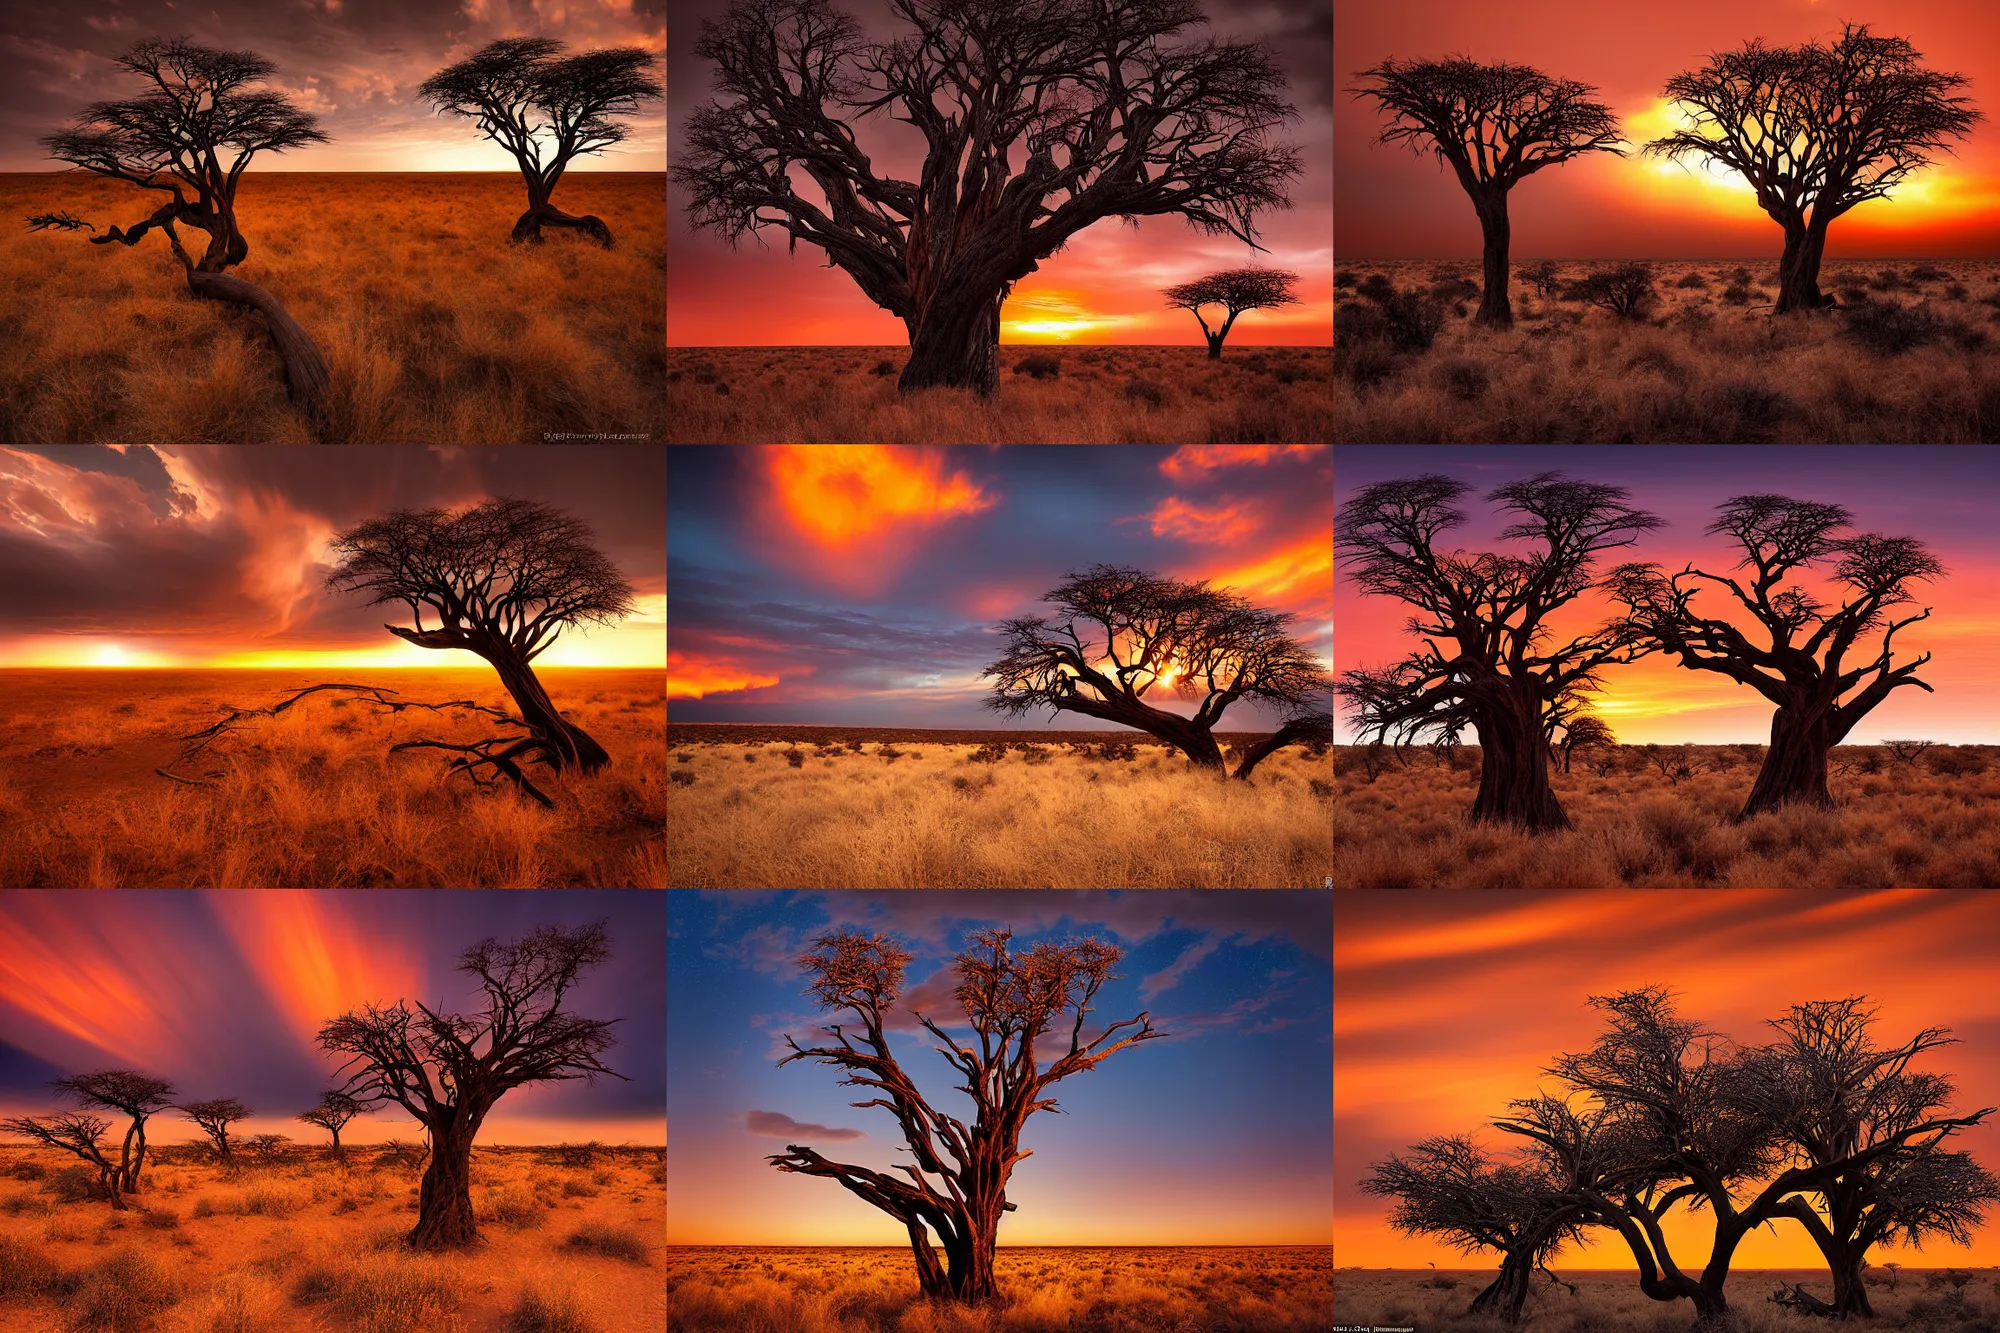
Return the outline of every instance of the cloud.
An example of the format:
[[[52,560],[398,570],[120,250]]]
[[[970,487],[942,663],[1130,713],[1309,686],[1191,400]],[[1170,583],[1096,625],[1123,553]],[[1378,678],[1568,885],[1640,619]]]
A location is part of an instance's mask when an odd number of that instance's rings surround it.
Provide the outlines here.
[[[801,1122],[781,1113],[763,1110],[749,1110],[745,1116],[746,1127],[751,1134],[781,1139],[804,1137],[835,1141],[849,1141],[865,1138],[866,1134],[861,1130],[829,1127],[810,1122]]]
[[[1225,502],[1207,508],[1174,495],[1167,498],[1145,516],[1155,536],[1206,544],[1217,544],[1235,542],[1255,531],[1258,523],[1246,504]]]
[[[1287,445],[1184,445],[1160,463],[1160,471],[1178,482],[1198,481],[1221,469],[1251,466],[1265,466],[1288,458],[1311,458],[1330,449],[1328,444],[1291,444]]]
[[[668,654],[667,697],[700,699],[708,695],[739,692],[771,687],[780,683],[780,677],[747,667],[728,657],[687,653],[671,649]]]
[[[1216,950],[1225,940],[1220,936],[1207,936],[1191,945],[1166,967],[1144,978],[1140,983],[1139,992],[1142,1001],[1149,1002],[1156,996],[1177,986],[1187,973]]]
[[[961,471],[948,470],[945,452],[930,446],[858,445],[769,445],[759,453],[774,510],[774,535],[791,538],[777,545],[806,576],[852,592],[879,587],[891,572],[914,553],[922,533],[952,518],[977,514],[1000,501]]]

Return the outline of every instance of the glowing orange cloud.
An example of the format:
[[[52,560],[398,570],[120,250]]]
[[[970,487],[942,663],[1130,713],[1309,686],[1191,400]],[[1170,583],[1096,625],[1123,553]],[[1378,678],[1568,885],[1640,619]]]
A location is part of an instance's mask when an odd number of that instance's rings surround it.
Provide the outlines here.
[[[929,446],[853,445],[773,445],[764,447],[763,460],[780,529],[804,547],[792,553],[801,572],[855,593],[868,592],[913,551],[921,534],[951,518],[979,513],[999,501],[960,472],[947,471],[945,454]]]
[[[345,915],[336,904],[309,890],[263,890],[252,893],[214,891],[210,896],[214,912],[295,1031],[311,1037],[325,1021],[365,1002],[389,1003],[399,998],[417,998],[423,980],[415,959],[398,936],[370,930]]]
[[[1307,536],[1240,567],[1209,576],[1215,585],[1233,588],[1259,603],[1304,602],[1316,608],[1322,598],[1330,600],[1332,588],[1332,543],[1330,533],[1316,533]]]
[[[1182,482],[1198,481],[1218,470],[1231,467],[1267,465],[1285,457],[1311,457],[1329,449],[1326,444],[1293,444],[1289,445],[1183,445],[1163,461],[1159,467],[1165,475]]]
[[[708,695],[769,687],[780,682],[779,676],[749,669],[728,658],[684,653],[679,650],[670,650],[668,654],[667,698],[702,698]]]
[[[1235,541],[1255,530],[1255,522],[1240,504],[1224,503],[1208,508],[1184,500],[1177,496],[1169,496],[1147,515],[1153,535],[1200,543],[1215,544]]]
[[[180,1055],[186,1048],[158,999],[171,991],[172,942],[159,940],[113,914],[94,915],[87,921],[58,914],[47,899],[27,898],[0,904],[0,989],[0,1002],[112,1056],[136,1063],[160,1063]]]

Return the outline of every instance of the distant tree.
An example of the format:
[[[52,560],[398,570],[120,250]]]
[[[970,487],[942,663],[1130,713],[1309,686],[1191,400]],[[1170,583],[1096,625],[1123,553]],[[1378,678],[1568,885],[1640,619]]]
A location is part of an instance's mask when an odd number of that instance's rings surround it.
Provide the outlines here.
[[[351,1096],[338,1090],[323,1092],[319,1102],[312,1108],[296,1117],[299,1121],[323,1128],[331,1135],[334,1154],[337,1160],[344,1160],[344,1151],[339,1137],[345,1125],[355,1117],[372,1113],[371,1108],[365,1107]]]
[[[1688,155],[1707,159],[1741,175],[1754,188],[1759,205],[1785,230],[1775,314],[1818,309],[1825,303],[1817,284],[1829,224],[1864,201],[1886,196],[1984,118],[1965,97],[1953,95],[1969,83],[1964,75],[1928,70],[1906,38],[1873,36],[1868,25],[1847,23],[1836,41],[1775,48],[1756,38],[1738,50],[1714,53],[1702,68],[1676,75],[1667,82],[1663,95],[1688,118],[1689,126],[1645,145],[1647,153],[1672,158]]]
[[[30,1139],[73,1155],[98,1169],[98,1191],[118,1212],[129,1208],[121,1195],[120,1168],[104,1154],[100,1141],[111,1123],[100,1117],[82,1113],[65,1113],[51,1116],[23,1117],[0,1120],[0,1132]]]
[[[119,1171],[121,1189],[128,1194],[141,1189],[141,1177],[147,1150],[145,1124],[151,1115],[170,1107],[177,1088],[169,1081],[131,1070],[101,1070],[54,1080],[51,1089],[83,1106],[119,1111],[130,1118],[121,1149]]]
[[[1494,328],[1513,324],[1508,294],[1510,231],[1507,197],[1516,184],[1532,173],[1596,150],[1622,155],[1622,136],[1609,106],[1592,99],[1592,85],[1556,78],[1524,64],[1481,64],[1464,56],[1439,60],[1388,60],[1356,76],[1365,82],[1351,90],[1354,96],[1373,98],[1389,119],[1377,142],[1404,142],[1416,153],[1432,152],[1452,168],[1471,199],[1482,228],[1484,293],[1474,321]]]
[[[1935,742],[1917,739],[1885,739],[1883,744],[1897,764],[1907,767],[1913,765],[1918,758],[1934,746]]]
[[[1595,714],[1583,713],[1561,722],[1561,738],[1556,743],[1556,751],[1559,755],[1562,771],[1567,775],[1571,770],[1573,757],[1579,753],[1616,746],[1618,742],[1610,726]]]
[[[252,1136],[243,1142],[244,1150],[261,1163],[267,1164],[280,1161],[291,1155],[296,1143],[289,1136],[267,1133]]]
[[[1214,273],[1164,290],[1170,308],[1185,308],[1196,316],[1207,342],[1209,359],[1220,359],[1227,334],[1240,314],[1248,310],[1277,308],[1299,302],[1294,289],[1299,277],[1296,273],[1273,269],[1245,268]],[[1201,306],[1221,305],[1227,316],[1212,330],[1201,313]]]
[[[1559,267],[1553,260],[1543,260],[1523,272],[1523,277],[1534,289],[1537,295],[1545,299],[1552,297],[1559,291],[1563,283]]]
[[[664,86],[653,72],[659,58],[640,47],[605,48],[570,53],[561,41],[539,37],[512,37],[494,41],[471,56],[436,73],[419,85],[418,93],[440,112],[473,120],[480,132],[512,154],[527,186],[529,206],[513,226],[512,241],[541,243],[543,226],[578,229],[609,250],[615,242],[609,227],[596,215],[572,216],[550,202],[556,185],[575,157],[603,152],[629,138],[629,127],[619,120],[637,114],[644,102],[664,96]]]
[[[188,1119],[193,1122],[209,1137],[224,1168],[233,1171],[236,1165],[232,1143],[229,1138],[229,1126],[246,1118],[252,1113],[239,1099],[229,1098],[180,1104],[176,1107]]]
[[[1655,296],[1654,272],[1651,265],[1635,262],[1593,272],[1570,284],[1564,292],[1568,299],[1583,301],[1606,310],[1622,319],[1640,319]]]

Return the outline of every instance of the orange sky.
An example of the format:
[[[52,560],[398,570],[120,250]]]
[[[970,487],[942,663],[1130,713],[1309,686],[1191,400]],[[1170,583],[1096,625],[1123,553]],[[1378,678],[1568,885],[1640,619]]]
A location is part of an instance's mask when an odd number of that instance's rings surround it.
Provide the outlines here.
[[[1474,1131],[1492,1148],[1507,1138],[1485,1126],[1511,1100],[1558,1086],[1538,1072],[1558,1053],[1585,1049],[1599,1028],[1585,997],[1660,983],[1679,992],[1681,1010],[1746,1043],[1762,1040],[1761,1023],[1798,1002],[1865,994],[1879,1006],[1877,1044],[1895,1044],[1925,1026],[1947,1026],[1962,1042],[1932,1056],[1920,1067],[1955,1077],[1958,1110],[2000,1105],[2000,996],[1990,983],[2000,959],[2000,898],[1981,892],[1907,890],[1848,895],[1809,891],[1597,891],[1593,893],[1342,891],[1335,905],[1335,1263],[1361,1267],[1488,1266],[1422,1239],[1399,1238],[1384,1225],[1385,1203],[1354,1188],[1370,1164],[1427,1136]],[[1755,1231],[1741,1246],[1734,1267],[1822,1267],[1817,1251],[1796,1224]],[[2000,1264],[2000,1229],[1989,1224],[1968,1251],[1938,1242],[1919,1254],[1879,1248],[1872,1258],[1920,1266]],[[1678,1263],[1699,1268],[1713,1224],[1677,1211],[1666,1227]],[[1565,1256],[1560,1267],[1631,1268],[1632,1256],[1613,1232]],[[1980,1127],[1957,1141],[1991,1169],[2000,1169],[2000,1130]]]

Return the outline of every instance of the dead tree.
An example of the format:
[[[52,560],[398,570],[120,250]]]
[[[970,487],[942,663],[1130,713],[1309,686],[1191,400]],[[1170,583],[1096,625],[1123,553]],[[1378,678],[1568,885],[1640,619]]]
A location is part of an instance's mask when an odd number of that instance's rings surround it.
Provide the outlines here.
[[[1827,782],[1829,751],[1894,690],[1908,685],[1933,692],[1915,673],[1931,659],[1928,652],[1895,666],[1891,644],[1897,632],[1930,616],[1930,610],[1895,619],[1889,609],[1914,601],[1911,585],[1943,576],[1945,567],[1915,538],[1866,533],[1845,537],[1851,514],[1841,506],[1764,494],[1732,497],[1706,531],[1726,535],[1739,552],[1741,578],[1707,572],[1690,565],[1670,577],[1650,563],[1629,563],[1614,571],[1608,587],[1625,609],[1624,627],[1691,670],[1713,671],[1756,689],[1775,705],[1770,744],[1740,819],[1795,803],[1829,807],[1834,803]],[[1703,587],[1726,590],[1769,641],[1760,643],[1731,621],[1701,615],[1694,604]],[[1827,576],[1850,591],[1832,608],[1799,580]],[[1862,637],[1881,630],[1879,650],[1867,661],[1850,667],[1846,658]]]
[[[111,1124],[100,1117],[82,1113],[65,1113],[51,1116],[23,1117],[0,1120],[0,1132],[26,1138],[69,1153],[98,1169],[98,1191],[117,1212],[129,1208],[122,1195],[120,1181],[120,1167],[105,1156],[100,1140]]]
[[[1874,37],[1867,25],[1847,23],[1836,41],[1777,48],[1755,38],[1736,51],[1716,52],[1702,68],[1672,76],[1663,93],[1690,122],[1686,127],[1644,146],[1647,153],[1672,158],[1691,154],[1741,175],[1755,190],[1758,203],[1785,231],[1775,314],[1818,309],[1825,303],[1817,282],[1830,223],[1866,200],[1884,197],[1984,119],[1967,98],[1956,94],[1969,83],[1965,76],[1925,69],[1920,53],[1903,37]]]
[[[1298,148],[1271,142],[1273,131],[1297,115],[1271,53],[1255,43],[1175,40],[1206,21],[1197,0],[891,0],[888,9],[907,31],[888,42],[868,41],[859,22],[822,0],[734,0],[721,21],[704,21],[694,51],[714,66],[718,99],[700,108],[686,125],[672,178],[688,190],[690,221],[733,244],[768,227],[821,250],[873,302],[905,322],[911,349],[898,390],[950,386],[990,398],[997,392],[1001,309],[1012,287],[1086,228],[1106,219],[1177,215],[1204,232],[1256,244],[1258,214],[1290,205],[1285,190],[1302,169]],[[915,181],[885,176],[857,141],[854,124],[877,111],[912,127],[923,139],[921,172]]]
[[[185,1117],[194,1123],[209,1137],[225,1170],[233,1171],[237,1168],[233,1148],[229,1135],[230,1126],[248,1117],[252,1112],[239,1099],[229,1098],[181,1104],[175,1106]]]
[[[1508,293],[1510,232],[1507,197],[1522,178],[1594,150],[1623,155],[1617,121],[1608,106],[1593,99],[1594,86],[1553,76],[1517,63],[1482,64],[1462,56],[1442,60],[1388,60],[1356,76],[1365,82],[1351,90],[1354,96],[1373,98],[1390,119],[1376,142],[1402,142],[1418,153],[1430,152],[1452,168],[1472,202],[1482,228],[1484,291],[1474,322],[1493,327],[1508,327],[1513,323]]]
[[[1004,654],[980,675],[995,681],[983,707],[1014,718],[1048,706],[1051,719],[1064,710],[1139,729],[1180,750],[1198,767],[1222,776],[1228,771],[1212,732],[1229,706],[1246,697],[1290,710],[1268,747],[1259,747],[1234,774],[1241,778],[1280,745],[1331,737],[1330,709],[1319,727],[1328,678],[1316,656],[1288,630],[1296,616],[1258,608],[1234,591],[1163,577],[1132,568],[1100,564],[1076,573],[1041,598],[1061,608],[1055,615],[1012,618],[995,627],[1007,640]],[[1157,686],[1199,706],[1191,718],[1148,703],[1145,696]]]
[[[576,157],[599,153],[628,139],[630,130],[618,118],[635,115],[645,102],[664,96],[664,86],[652,72],[659,59],[644,48],[626,47],[569,52],[562,42],[542,37],[501,38],[423,81],[417,92],[440,112],[472,120],[483,135],[507,150],[514,158],[527,186],[529,206],[513,226],[511,241],[541,243],[544,225],[579,230],[609,250],[615,242],[608,226],[596,215],[572,216],[550,202],[557,183]]]
[[[331,1135],[334,1156],[337,1161],[345,1161],[344,1151],[340,1139],[341,1131],[347,1123],[358,1116],[372,1114],[372,1108],[364,1106],[342,1090],[325,1091],[316,1105],[296,1117],[299,1121],[325,1129]]]
[[[1110,1025],[1088,1042],[1082,1035],[1096,997],[1122,952],[1094,938],[1013,952],[1011,930],[979,930],[953,963],[959,982],[953,996],[978,1044],[975,1050],[922,1013],[914,1016],[941,1044],[936,1048],[961,1076],[977,1113],[971,1124],[933,1107],[890,1052],[883,1019],[899,997],[909,953],[888,937],[847,932],[821,936],[797,964],[811,979],[810,992],[822,1010],[851,1012],[862,1026],[857,1043],[838,1022],[823,1029],[838,1045],[803,1047],[787,1035],[792,1051],[779,1065],[807,1058],[845,1071],[841,1084],[866,1088],[881,1094],[852,1105],[892,1110],[915,1163],[899,1166],[909,1181],[869,1168],[830,1161],[809,1147],[793,1145],[768,1160],[782,1171],[827,1177],[906,1226],[923,1293],[930,1300],[985,1304],[998,1298],[993,1264],[1001,1216],[1017,1207],[1005,1198],[1013,1167],[1033,1152],[1018,1147],[1024,1123],[1035,1112],[1059,1109],[1056,1099],[1044,1095],[1058,1081],[1091,1070],[1118,1050],[1164,1035],[1152,1028],[1147,1014]],[[1036,1045],[1053,1030],[1055,1058],[1044,1061]],[[941,1262],[929,1234],[934,1233],[946,1253]],[[1071,1028],[1066,1044],[1059,1029]]]
[[[1904,767],[1912,766],[1917,759],[1935,745],[1933,741],[1913,739],[1885,739],[1882,743],[1895,762]]]
[[[1293,272],[1252,267],[1219,272],[1162,290],[1170,308],[1183,308],[1195,315],[1203,331],[1210,359],[1220,359],[1225,339],[1241,313],[1258,309],[1272,309],[1299,302],[1294,289],[1299,277]],[[1202,306],[1221,305],[1227,314],[1213,330],[1201,312]]]
[[[1594,568],[1602,552],[1630,546],[1663,520],[1626,504],[1626,490],[1544,474],[1496,488],[1486,498],[1521,518],[1502,533],[1504,540],[1536,543],[1527,554],[1440,551],[1439,537],[1466,519],[1456,504],[1472,487],[1451,477],[1429,475],[1374,484],[1357,492],[1336,517],[1336,551],[1364,594],[1396,598],[1416,610],[1408,630],[1425,638],[1425,647],[1390,667],[1349,670],[1335,688],[1356,714],[1358,739],[1404,743],[1474,729],[1482,755],[1480,784],[1470,818],[1543,832],[1571,826],[1549,782],[1548,718],[1552,707],[1596,689],[1603,669],[1652,652],[1642,634],[1616,622],[1558,643],[1547,626],[1551,616],[1600,584]]]
[[[172,1082],[131,1070],[102,1070],[55,1080],[50,1086],[55,1092],[84,1107],[119,1111],[130,1118],[121,1147],[118,1171],[121,1190],[127,1194],[139,1191],[147,1147],[145,1124],[152,1115],[171,1106],[177,1091]]]
[[[93,244],[135,245],[152,229],[162,230],[194,296],[253,309],[262,315],[282,362],[293,399],[304,407],[313,408],[327,387],[328,369],[322,352],[269,290],[225,272],[248,257],[249,248],[236,219],[236,199],[241,177],[257,152],[279,152],[327,141],[314,116],[295,107],[282,92],[250,90],[276,73],[275,63],[249,51],[227,51],[176,38],[143,40],[113,62],[150,85],[138,98],[92,103],[71,128],[40,139],[51,156],[81,170],[173,196],[145,219],[91,238]],[[206,233],[209,241],[198,261],[183,248],[177,223]],[[61,213],[29,219],[33,229],[95,227]]]
[[[474,1014],[448,1013],[402,999],[387,1007],[370,1003],[324,1023],[316,1039],[323,1052],[348,1057],[339,1068],[348,1075],[339,1091],[367,1109],[395,1102],[426,1128],[430,1158],[420,1185],[417,1222],[406,1238],[413,1249],[432,1250],[470,1245],[479,1238],[469,1190],[471,1149],[485,1117],[505,1093],[528,1084],[622,1076],[598,1058],[615,1043],[614,1020],[586,1019],[564,1009],[565,999],[583,973],[610,956],[603,922],[580,927],[542,926],[507,944],[485,939],[462,953],[457,970],[478,978],[485,1008]]]

